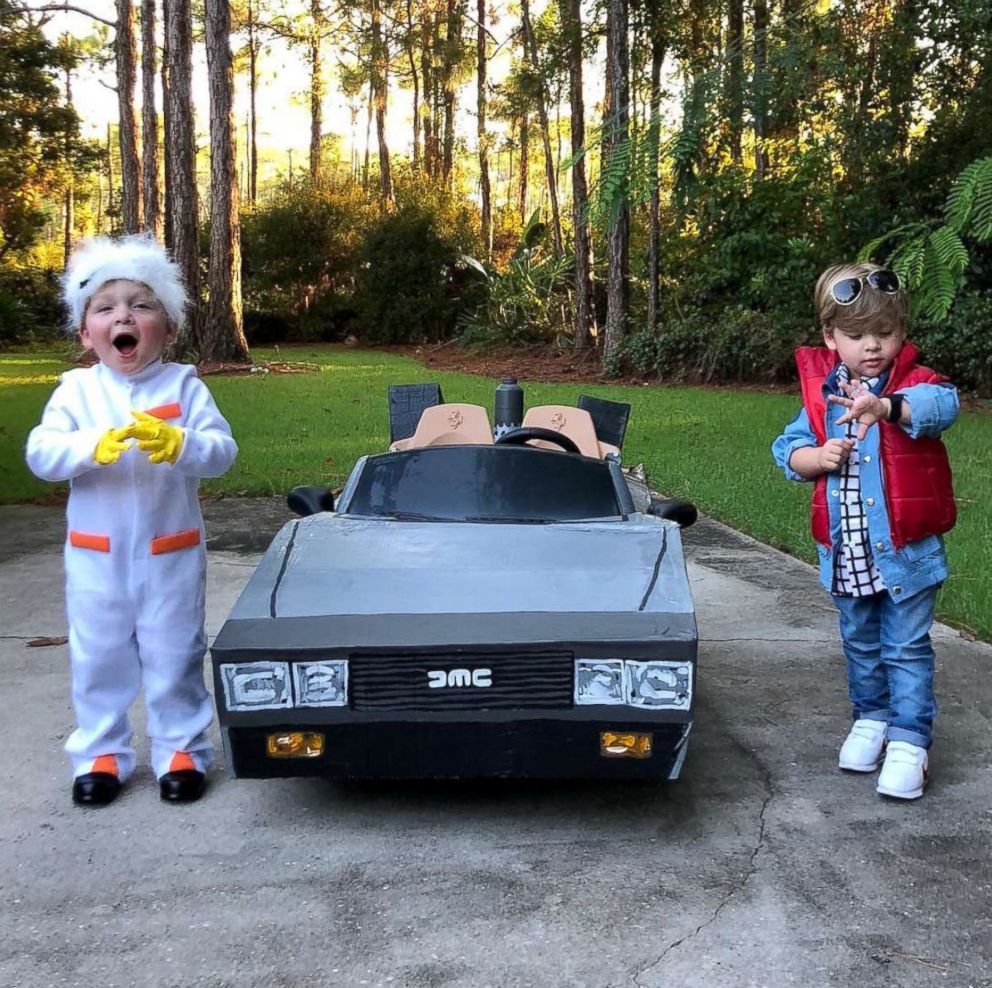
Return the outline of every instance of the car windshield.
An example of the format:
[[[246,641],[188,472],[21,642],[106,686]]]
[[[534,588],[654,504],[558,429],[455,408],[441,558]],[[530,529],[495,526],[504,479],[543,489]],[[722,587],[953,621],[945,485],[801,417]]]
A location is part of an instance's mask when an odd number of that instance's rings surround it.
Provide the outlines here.
[[[381,515],[407,520],[424,520],[545,523],[620,516],[622,511],[608,463],[576,455],[524,446],[463,446],[428,447],[368,457],[353,487],[348,503],[338,508],[348,514]]]

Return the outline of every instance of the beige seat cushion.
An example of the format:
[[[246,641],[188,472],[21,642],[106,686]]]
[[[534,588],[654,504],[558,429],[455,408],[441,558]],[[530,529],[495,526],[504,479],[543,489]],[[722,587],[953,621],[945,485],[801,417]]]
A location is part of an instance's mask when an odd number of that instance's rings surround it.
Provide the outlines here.
[[[430,446],[468,444],[493,445],[492,429],[485,407],[462,403],[448,403],[429,407],[424,410],[413,435],[408,438],[395,441],[390,447],[391,451],[399,451]]]
[[[616,452],[615,447],[600,443],[597,439],[592,418],[588,411],[573,406],[557,405],[546,405],[528,408],[522,423],[524,427],[538,427],[558,432],[574,441],[582,455],[600,459],[604,458],[607,452]],[[559,448],[540,440],[534,440],[531,444],[549,448]]]

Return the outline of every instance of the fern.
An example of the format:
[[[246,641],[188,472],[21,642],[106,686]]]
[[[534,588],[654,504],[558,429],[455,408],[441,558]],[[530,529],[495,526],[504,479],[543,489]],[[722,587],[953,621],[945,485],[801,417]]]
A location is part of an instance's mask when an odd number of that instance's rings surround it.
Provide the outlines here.
[[[934,245],[931,237],[926,240],[925,253],[926,279],[922,282],[922,292],[919,302],[919,312],[929,321],[939,322],[944,320],[953,302],[958,286],[958,280],[954,273],[944,262]]]
[[[932,246],[935,253],[939,258],[943,266],[956,276],[963,274],[969,262],[969,255],[967,250],[957,233],[948,226],[940,226],[929,235],[929,242]]]
[[[861,248],[857,256],[858,261],[871,261],[883,244],[891,240],[906,236],[911,232],[916,234],[921,228],[925,228],[926,224],[914,222],[896,228],[877,237]],[[896,270],[890,260],[889,266]]]
[[[925,259],[925,250],[926,244],[924,235],[919,235],[900,244],[888,259],[888,266],[897,273],[902,283],[907,289],[911,293],[918,289],[922,282]]]
[[[955,179],[944,206],[944,223],[934,220],[906,224],[886,232],[867,243],[859,253],[859,259],[868,260],[888,242],[894,244],[886,262],[899,276],[913,299],[914,308],[926,319],[938,323],[945,320],[957,294],[965,280],[965,273],[971,260],[965,238],[981,243],[992,240],[992,155],[971,163]]]
[[[601,171],[596,183],[591,213],[595,222],[605,228],[611,226],[628,200],[629,181],[633,148],[633,140],[628,136],[613,147],[603,147],[604,156]]]
[[[980,243],[992,237],[992,155],[975,161],[965,168],[952,184],[945,207],[946,225],[957,234],[971,233]]]
[[[974,187],[973,208],[969,233],[980,242],[985,242],[992,239],[992,155],[977,162],[981,167],[977,170]]]

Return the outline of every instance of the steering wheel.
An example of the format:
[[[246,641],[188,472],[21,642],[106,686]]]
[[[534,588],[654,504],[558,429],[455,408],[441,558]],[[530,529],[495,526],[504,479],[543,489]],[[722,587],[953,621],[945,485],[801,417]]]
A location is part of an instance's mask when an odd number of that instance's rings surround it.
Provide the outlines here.
[[[495,445],[524,445],[533,440],[540,440],[552,443],[566,452],[578,454],[580,451],[576,443],[569,437],[551,429],[532,426],[525,426],[509,430],[501,436],[495,440]]]

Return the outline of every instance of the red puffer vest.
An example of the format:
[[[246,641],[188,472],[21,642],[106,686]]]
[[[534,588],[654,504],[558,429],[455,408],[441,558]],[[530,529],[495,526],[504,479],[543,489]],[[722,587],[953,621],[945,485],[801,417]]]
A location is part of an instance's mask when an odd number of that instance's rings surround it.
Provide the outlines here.
[[[955,525],[956,512],[949,461],[945,447],[939,439],[924,437],[912,439],[896,424],[879,422],[882,475],[893,545],[899,549],[928,535],[941,535]],[[824,382],[838,362],[836,353],[826,348],[804,347],[796,352],[805,409],[819,445],[826,441],[825,421],[827,404],[823,392]],[[882,394],[888,394],[919,383],[938,384],[949,379],[915,363],[918,351],[914,344],[906,341],[895,360]],[[826,473],[816,478],[812,501],[811,516],[812,533],[817,542],[829,548],[831,544],[828,507],[826,498],[827,478]]]

